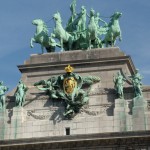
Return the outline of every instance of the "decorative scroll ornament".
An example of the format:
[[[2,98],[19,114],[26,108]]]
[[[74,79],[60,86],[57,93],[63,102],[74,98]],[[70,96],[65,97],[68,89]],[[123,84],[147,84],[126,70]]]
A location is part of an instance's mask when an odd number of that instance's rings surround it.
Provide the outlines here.
[[[45,92],[49,95],[50,99],[60,99],[64,101],[65,103],[65,111],[63,115],[67,118],[72,118],[77,112],[78,114],[83,105],[87,104],[89,100],[89,94],[92,84],[93,84],[100,81],[100,79],[99,77],[91,76],[82,77],[78,74],[72,72],[73,70],[73,66],[72,68],[69,64],[65,69],[66,73],[64,75],[56,76],[52,77],[47,80],[42,80],[38,82],[37,82],[33,85],[38,87],[37,88],[40,90],[47,91]]]

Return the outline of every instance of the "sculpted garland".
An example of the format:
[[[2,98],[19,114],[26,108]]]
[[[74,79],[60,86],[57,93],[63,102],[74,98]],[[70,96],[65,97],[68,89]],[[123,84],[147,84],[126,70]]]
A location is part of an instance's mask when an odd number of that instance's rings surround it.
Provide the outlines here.
[[[36,26],[36,32],[31,40],[30,45],[32,49],[34,47],[33,43],[38,43],[40,44],[42,49],[42,53],[44,53],[44,48],[49,52],[55,52],[55,47],[60,47],[61,51],[76,50],[84,50],[96,48],[101,48],[105,46],[107,47],[110,46],[114,46],[118,37],[120,41],[122,40],[120,27],[119,22],[119,20],[122,15],[123,14],[119,12],[115,12],[110,18],[110,22],[108,24],[103,20],[100,17],[99,13],[97,12],[93,9],[90,10],[90,15],[88,15],[85,6],[81,6],[81,12],[79,13],[76,12],[76,0],[73,0],[70,6],[71,15],[67,23],[65,29],[62,25],[62,23],[61,14],[58,12],[53,15],[53,19],[55,23],[55,26],[52,33],[51,32],[50,37],[48,33],[48,28],[45,22],[41,19],[36,19],[32,21],[32,24]],[[86,27],[87,17],[89,18],[88,24]],[[99,25],[99,22],[101,22],[105,25],[101,26]],[[58,43],[54,40],[57,39],[61,42],[59,43]]]

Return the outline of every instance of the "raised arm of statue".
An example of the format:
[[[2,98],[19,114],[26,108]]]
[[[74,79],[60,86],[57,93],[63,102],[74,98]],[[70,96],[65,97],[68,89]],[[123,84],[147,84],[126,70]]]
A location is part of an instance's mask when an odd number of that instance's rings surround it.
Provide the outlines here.
[[[108,25],[105,21],[100,18],[99,17],[99,21],[103,22],[105,25]]]
[[[71,10],[73,16],[75,17],[76,15],[76,9],[75,11],[76,5],[76,0],[73,0],[70,6],[70,10]]]
[[[95,22],[98,27],[99,27],[99,22],[103,22],[105,25],[106,27],[108,25],[105,21],[100,18],[100,14],[98,13],[96,13],[95,18]]]
[[[87,12],[86,14],[88,18],[89,17],[90,19],[90,16]]]

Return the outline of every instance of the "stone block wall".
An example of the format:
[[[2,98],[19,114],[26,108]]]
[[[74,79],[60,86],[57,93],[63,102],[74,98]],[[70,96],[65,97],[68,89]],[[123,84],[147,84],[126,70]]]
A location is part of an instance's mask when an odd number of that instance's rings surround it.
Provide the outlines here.
[[[64,136],[68,134],[73,135],[89,134],[111,132],[123,132],[141,130],[150,130],[150,112],[148,109],[150,98],[150,87],[143,87],[144,101],[148,103],[141,108],[140,118],[144,117],[143,121],[138,120],[137,113],[135,113],[135,107],[133,98],[133,90],[129,80],[126,84],[124,90],[125,96],[125,100],[121,100],[117,99],[114,89],[113,75],[120,71],[125,77],[125,73],[129,75],[134,74],[135,68],[130,57],[125,55],[119,48],[106,48],[104,49],[99,49],[88,51],[75,51],[69,52],[38,55],[32,55],[29,60],[25,61],[25,64],[18,67],[22,74],[22,80],[29,88],[27,95],[25,104],[23,108],[16,108],[14,102],[14,90],[7,95],[7,107],[6,112],[2,112],[6,115],[0,115],[0,139],[12,139],[29,138],[53,136]],[[89,103],[82,108],[80,112],[72,120],[68,120],[63,117],[64,107],[64,102],[51,100],[45,93],[40,91],[32,85],[36,82],[45,79],[47,79],[51,76],[63,74],[65,73],[64,68],[69,64],[75,68],[74,72],[78,73],[82,76],[87,76],[89,75],[101,77],[101,82],[94,84],[90,92]]]

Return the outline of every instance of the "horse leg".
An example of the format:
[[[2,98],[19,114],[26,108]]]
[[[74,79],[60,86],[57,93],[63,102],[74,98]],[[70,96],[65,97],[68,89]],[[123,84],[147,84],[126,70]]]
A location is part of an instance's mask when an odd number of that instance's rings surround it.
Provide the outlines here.
[[[41,44],[42,54],[44,53],[44,48],[43,44]]]
[[[33,46],[33,42],[35,42],[37,41],[33,38],[31,38],[30,45],[31,48],[35,47]]]
[[[61,50],[62,53],[64,51],[63,46],[63,38],[60,38]]]
[[[71,37],[69,37],[69,50],[72,50],[73,38]]]
[[[104,38],[103,43],[104,47],[108,47],[108,41],[106,40],[106,36],[105,39]]]
[[[120,31],[119,36],[119,41],[122,41],[122,35]]]
[[[91,50],[91,38],[89,38],[89,45],[88,49]]]
[[[3,95],[2,100],[2,106],[5,110],[5,97]]]
[[[88,43],[88,47],[87,45],[89,51],[91,48],[91,37],[90,39],[91,35],[90,37],[90,32],[87,32],[86,40],[89,40],[87,41]]]
[[[112,33],[111,36],[111,45],[113,48],[115,43],[115,39]]]

